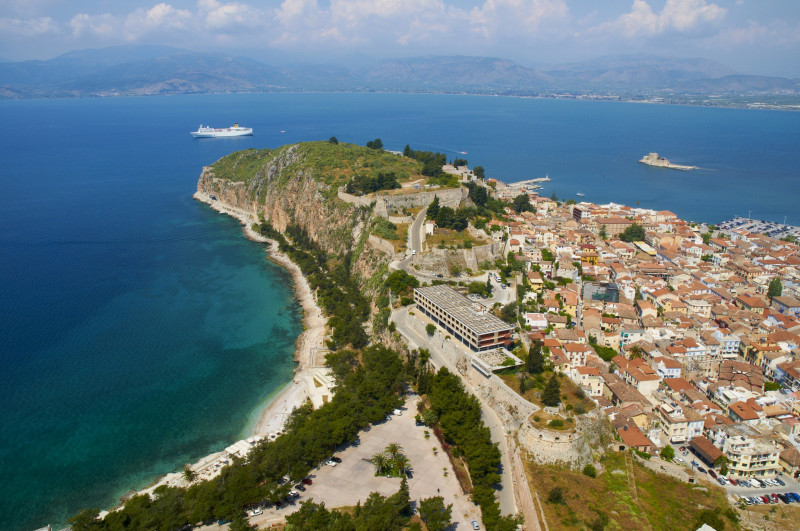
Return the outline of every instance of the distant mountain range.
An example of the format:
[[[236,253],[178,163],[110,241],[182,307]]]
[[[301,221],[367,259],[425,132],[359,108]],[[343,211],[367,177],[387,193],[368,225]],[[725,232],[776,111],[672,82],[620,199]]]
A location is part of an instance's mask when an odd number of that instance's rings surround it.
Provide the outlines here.
[[[672,97],[683,95],[772,96],[778,98],[800,99],[800,80],[739,74],[718,63],[703,59],[682,59],[647,56],[606,57],[591,61],[535,69],[501,58],[458,56],[430,56],[386,60],[349,66],[302,64],[274,67],[249,58],[200,53],[164,46],[141,46],[137,45],[71,52],[45,61],[0,62],[0,98],[72,97],[270,91],[361,91],[501,94],[534,96],[573,95],[616,96],[621,98]]]

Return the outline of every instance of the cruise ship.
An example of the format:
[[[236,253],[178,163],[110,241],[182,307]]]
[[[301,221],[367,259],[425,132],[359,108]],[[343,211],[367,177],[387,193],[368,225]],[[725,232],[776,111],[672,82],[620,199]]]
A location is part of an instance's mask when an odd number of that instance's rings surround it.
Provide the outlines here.
[[[247,136],[253,136],[253,128],[240,127],[238,123],[233,126],[226,128],[213,128],[206,126],[200,125],[198,130],[190,133],[193,137],[198,138],[228,137]]]

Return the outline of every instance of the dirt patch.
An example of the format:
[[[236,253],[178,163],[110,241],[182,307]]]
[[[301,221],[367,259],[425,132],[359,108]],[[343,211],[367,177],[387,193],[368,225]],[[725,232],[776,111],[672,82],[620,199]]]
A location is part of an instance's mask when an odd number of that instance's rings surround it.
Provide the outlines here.
[[[649,529],[658,530],[695,529],[700,526],[693,526],[703,510],[719,508],[721,513],[727,510],[734,511],[727,503],[724,492],[720,489],[698,489],[694,486],[679,482],[645,469],[635,464],[626,465],[624,453],[612,453],[605,455],[600,464],[603,472],[593,479],[579,472],[567,470],[553,465],[540,465],[529,460],[525,462],[526,474],[531,487],[539,491],[548,524],[551,529],[583,529],[599,521],[605,521],[605,529]],[[727,517],[722,515],[727,530],[740,528]],[[555,489],[560,489],[560,496],[554,495]]]

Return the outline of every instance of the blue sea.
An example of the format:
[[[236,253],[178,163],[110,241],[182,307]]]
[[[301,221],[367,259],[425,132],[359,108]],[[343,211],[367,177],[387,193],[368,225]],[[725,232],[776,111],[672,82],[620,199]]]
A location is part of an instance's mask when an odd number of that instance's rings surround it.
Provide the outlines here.
[[[49,523],[60,524],[82,507],[110,507],[124,494],[246,435],[252,413],[291,379],[293,344],[301,330],[301,315],[288,274],[265,259],[265,247],[244,238],[238,223],[191,199],[202,167],[232,151],[337,137],[340,141],[360,143],[379,137],[388,149],[411,148],[438,151],[486,167],[487,175],[508,182],[550,175],[542,194],[602,202],[610,201],[672,211],[690,220],[716,222],[738,215],[800,225],[800,113],[601,102],[468,96],[363,94],[253,94],[100,99],[0,101],[0,372],[0,468],[0,529],[28,529]],[[194,140],[188,133],[201,123],[224,127],[235,122],[255,128],[255,137]],[[702,170],[682,172],[646,167],[637,160],[650,151]]]

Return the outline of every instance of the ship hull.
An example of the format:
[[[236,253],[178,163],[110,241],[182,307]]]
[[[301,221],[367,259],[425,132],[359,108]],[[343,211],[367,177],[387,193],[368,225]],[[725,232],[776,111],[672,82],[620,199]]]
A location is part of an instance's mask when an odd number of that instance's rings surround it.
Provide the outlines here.
[[[190,134],[195,138],[206,138],[229,137],[253,136],[253,131],[248,131],[246,132],[213,132],[209,133],[191,132]]]
[[[195,138],[207,138],[228,137],[253,136],[253,128],[241,127],[236,123],[233,127],[223,128],[213,128],[201,125],[197,130],[189,133]]]

